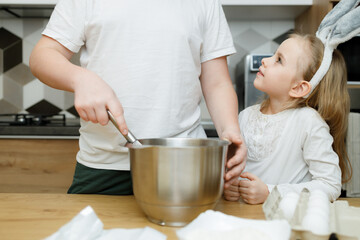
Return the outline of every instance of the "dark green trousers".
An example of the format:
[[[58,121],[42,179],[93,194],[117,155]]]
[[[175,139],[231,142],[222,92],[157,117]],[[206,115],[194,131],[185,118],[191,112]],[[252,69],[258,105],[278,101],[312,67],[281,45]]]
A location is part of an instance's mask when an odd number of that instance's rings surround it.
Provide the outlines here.
[[[132,187],[132,183],[130,171],[110,170],[98,169],[90,168],[81,164],[77,162],[74,175],[73,181],[68,191],[69,194],[93,194],[116,195],[133,195]]]

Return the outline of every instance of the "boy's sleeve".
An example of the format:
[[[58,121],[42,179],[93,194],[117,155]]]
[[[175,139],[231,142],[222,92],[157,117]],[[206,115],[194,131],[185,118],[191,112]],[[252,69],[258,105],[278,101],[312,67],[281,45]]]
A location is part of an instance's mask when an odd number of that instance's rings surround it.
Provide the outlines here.
[[[57,41],[72,52],[78,52],[80,48],[84,45],[85,39],[85,32],[86,18],[88,11],[86,1],[88,0],[60,0],[55,7],[55,8],[45,29],[42,34],[51,38]]]
[[[229,55],[236,53],[236,50],[234,46],[232,36],[221,5],[219,0],[210,0],[208,4],[207,10],[203,33],[203,47],[201,53],[201,62],[203,62],[216,58]]]

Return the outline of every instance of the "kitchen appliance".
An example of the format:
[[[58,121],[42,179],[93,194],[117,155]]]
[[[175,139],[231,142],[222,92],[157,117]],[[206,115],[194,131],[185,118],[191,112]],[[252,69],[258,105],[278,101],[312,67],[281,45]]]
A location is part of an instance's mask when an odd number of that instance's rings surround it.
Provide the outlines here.
[[[351,101],[350,107],[352,112],[360,112],[360,70],[359,66],[360,60],[360,34],[347,41],[339,45],[337,48],[343,55],[346,63],[347,69],[348,81],[348,85],[349,93]]]
[[[214,208],[216,204],[221,197],[224,183],[225,161],[225,157],[229,142],[217,139],[164,138],[158,139],[145,139],[139,140],[142,146],[136,146],[128,144],[130,155],[130,162],[133,185],[134,196],[138,204],[150,221],[160,225],[175,226],[184,226],[198,216],[201,212]]]
[[[261,65],[261,60],[266,57],[270,57],[274,54],[249,54],[244,57],[237,65],[236,70],[236,90],[238,98],[239,112],[247,107],[255,104],[259,102],[264,93],[256,89],[253,84],[257,74],[258,70]]]
[[[6,135],[10,136],[15,135],[24,135],[22,136],[30,135],[65,136],[78,136],[80,126],[79,119],[66,119],[66,115],[62,114],[49,115],[45,114],[0,114],[0,135]]]

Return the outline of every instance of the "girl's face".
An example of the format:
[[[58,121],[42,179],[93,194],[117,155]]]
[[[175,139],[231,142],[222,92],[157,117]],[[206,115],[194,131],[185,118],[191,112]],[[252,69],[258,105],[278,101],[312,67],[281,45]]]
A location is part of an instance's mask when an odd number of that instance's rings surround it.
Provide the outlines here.
[[[297,82],[303,78],[299,66],[307,63],[308,61],[306,57],[304,44],[303,40],[296,38],[289,38],[282,43],[274,55],[268,58],[264,58],[255,79],[254,84],[255,88],[267,94],[270,99],[277,100],[282,102],[286,101],[290,98],[289,93],[291,89]]]

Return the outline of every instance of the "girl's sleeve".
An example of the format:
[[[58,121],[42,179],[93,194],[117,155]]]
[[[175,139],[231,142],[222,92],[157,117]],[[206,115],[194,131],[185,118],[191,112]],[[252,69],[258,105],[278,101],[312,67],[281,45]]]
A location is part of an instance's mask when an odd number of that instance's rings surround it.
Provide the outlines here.
[[[233,54],[236,52],[233,42],[232,36],[222,8],[221,3],[217,0],[208,0],[207,3],[207,10],[205,18],[204,28],[203,33],[203,44],[201,52],[201,62],[205,62],[212,59]]]
[[[85,41],[85,32],[86,18],[88,11],[86,1],[88,0],[60,0],[55,7],[55,8],[45,29],[42,34],[51,38],[57,41],[72,52],[78,52],[80,48],[84,45]]]
[[[277,186],[282,195],[287,192],[294,191],[300,193],[304,187],[310,190],[320,189],[328,195],[330,201],[335,201],[340,196],[341,190],[341,170],[339,166],[339,160],[338,156],[334,151],[332,147],[333,139],[329,131],[328,125],[322,120],[320,116],[313,116],[308,122],[309,128],[304,137],[303,154],[305,162],[308,164],[310,173],[312,177],[311,181],[297,184],[281,184]]]

